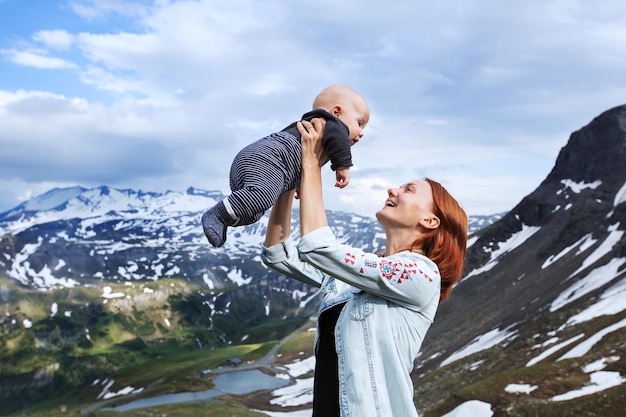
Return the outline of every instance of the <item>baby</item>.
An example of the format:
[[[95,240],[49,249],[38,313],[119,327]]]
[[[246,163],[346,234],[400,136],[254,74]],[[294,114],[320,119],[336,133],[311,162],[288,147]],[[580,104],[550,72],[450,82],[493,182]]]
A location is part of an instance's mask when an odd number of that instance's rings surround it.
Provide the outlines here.
[[[202,217],[202,224],[206,237],[215,248],[225,244],[227,227],[254,224],[273,205],[281,194],[298,187],[301,179],[301,148],[300,135],[294,122],[282,130],[256,141],[242,149],[234,159],[230,172],[230,181],[231,195],[226,198],[204,213]],[[314,118],[324,118],[326,122],[322,142],[332,169],[336,174],[336,187],[343,188],[349,184],[352,163],[350,147],[361,139],[370,115],[367,103],[357,92],[343,85],[331,85],[318,94],[313,103],[313,110],[303,115],[302,120],[310,120]]]

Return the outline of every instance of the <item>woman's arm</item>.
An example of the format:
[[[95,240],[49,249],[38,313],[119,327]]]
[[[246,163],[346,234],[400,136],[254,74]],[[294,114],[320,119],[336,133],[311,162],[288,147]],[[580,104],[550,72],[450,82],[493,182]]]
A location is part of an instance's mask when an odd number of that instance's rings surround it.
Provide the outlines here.
[[[337,279],[369,293],[382,297],[395,303],[417,311],[434,302],[438,303],[440,291],[440,276],[437,266],[427,258],[420,255],[409,253],[385,257],[380,257],[372,253],[367,253],[360,249],[339,243],[329,227],[318,229],[303,237],[298,244],[298,251],[300,259],[321,271]]]
[[[339,280],[358,288],[414,310],[419,310],[439,299],[440,278],[437,266],[426,258],[415,255],[408,257],[389,257],[383,258],[346,245],[340,244],[328,226],[322,195],[322,182],[320,168],[321,154],[323,150],[321,143],[322,127],[318,119],[313,119],[311,123],[304,121],[297,124],[302,137],[302,176],[300,190],[300,207],[301,239],[298,245],[299,257],[313,267]]]
[[[283,242],[291,235],[291,223],[292,209],[295,191],[295,189],[282,194],[272,208],[270,213],[264,245],[266,248]]]
[[[301,134],[302,148],[302,175],[299,195],[300,199],[300,221],[301,235],[304,236],[309,233],[320,228],[328,225],[325,209],[323,201],[321,167],[326,158],[321,139],[325,125],[325,119],[316,118],[311,120],[311,122],[303,121],[297,123],[297,127]]]
[[[295,191],[293,190],[282,194],[272,208],[268,222],[266,235],[261,256],[263,262],[272,269],[287,276],[313,286],[320,287],[322,281],[325,276],[323,272],[309,264],[300,260],[295,245],[290,235],[292,208]]]
[[[291,219],[294,191],[290,191],[282,194],[272,208],[269,219],[262,257],[263,262],[276,271],[305,283],[319,287],[325,275],[322,271],[299,259],[298,253],[290,236]],[[321,199],[321,185],[320,162],[325,156],[321,142],[324,122],[316,118],[314,124],[305,121],[308,131],[298,121],[298,130],[306,132],[303,136],[303,151],[302,156],[303,178],[299,192],[301,213],[304,204],[308,206],[304,208],[305,214],[301,216],[301,235],[307,230],[312,230],[327,224],[323,203]],[[303,195],[303,183],[306,183],[306,195]],[[306,217],[305,226],[302,226],[302,216]],[[306,171],[306,181],[304,179]]]

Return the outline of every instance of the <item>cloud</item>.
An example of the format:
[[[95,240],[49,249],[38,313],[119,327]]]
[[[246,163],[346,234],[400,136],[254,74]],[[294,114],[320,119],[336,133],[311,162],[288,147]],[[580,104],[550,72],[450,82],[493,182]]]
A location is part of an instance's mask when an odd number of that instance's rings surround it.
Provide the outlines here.
[[[146,5],[138,1],[110,0],[77,0],[75,1],[70,1],[69,4],[70,8],[78,15],[90,21],[104,18],[110,15],[135,16],[139,16],[145,13],[150,8]]]
[[[62,49],[60,50],[68,49],[72,45],[74,37],[71,34],[64,30],[43,30],[34,34],[33,37],[34,40],[43,44],[48,47],[55,49]]]
[[[43,69],[71,69],[76,68],[76,65],[63,59],[55,57],[48,56],[45,51],[29,51],[5,50],[1,53],[6,56],[8,60],[18,65]]]
[[[384,200],[388,187],[426,176],[442,181],[472,214],[507,211],[545,178],[572,131],[577,130],[603,111],[624,103],[626,62],[620,58],[626,43],[626,3],[608,0],[599,5],[572,0],[501,3],[484,1],[388,2],[361,1],[298,3],[274,0],[122,1],[72,1],[24,29],[14,27],[1,43],[3,79],[0,84],[0,211],[11,208],[26,189],[39,190],[42,184],[110,185],[158,191],[192,186],[226,191],[231,160],[241,147],[292,122],[309,109],[316,93],[329,84],[344,83],[363,93],[373,112],[363,140],[354,148],[354,171],[349,188],[336,190],[329,179],[325,199],[330,208],[372,215]]]

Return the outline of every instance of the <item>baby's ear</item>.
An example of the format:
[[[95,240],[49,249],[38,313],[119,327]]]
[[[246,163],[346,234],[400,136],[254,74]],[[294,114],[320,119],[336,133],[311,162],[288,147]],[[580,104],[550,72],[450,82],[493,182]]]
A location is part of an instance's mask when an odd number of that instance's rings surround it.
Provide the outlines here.
[[[331,112],[334,116],[339,117],[342,113],[342,109],[341,105],[337,104],[335,105],[334,105]]]

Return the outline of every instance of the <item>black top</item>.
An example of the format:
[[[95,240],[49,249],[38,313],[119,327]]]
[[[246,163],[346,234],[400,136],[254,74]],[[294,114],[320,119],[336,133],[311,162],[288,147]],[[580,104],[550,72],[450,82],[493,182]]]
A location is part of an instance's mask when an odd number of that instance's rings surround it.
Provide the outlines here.
[[[344,302],[324,310],[320,315],[318,319],[318,338],[315,355],[316,359],[314,381],[313,410],[313,417],[340,417],[339,394],[338,357],[336,352],[335,341],[335,327],[340,314],[346,302]]]
[[[301,120],[305,120],[309,121],[314,118],[324,118],[326,123],[322,139],[322,143],[328,157],[331,162],[331,169],[335,170],[340,167],[349,167],[353,165],[350,147],[349,130],[348,126],[335,116],[323,109],[317,109],[304,114]],[[296,121],[282,130],[292,134],[299,139],[301,138],[300,132],[297,130]]]

